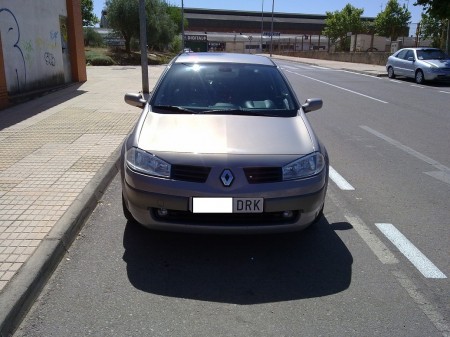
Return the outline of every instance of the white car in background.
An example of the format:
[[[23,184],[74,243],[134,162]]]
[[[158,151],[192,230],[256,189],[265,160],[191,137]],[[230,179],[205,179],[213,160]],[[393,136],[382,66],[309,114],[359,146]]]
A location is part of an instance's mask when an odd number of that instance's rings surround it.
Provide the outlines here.
[[[445,80],[450,81],[450,58],[442,50],[435,48],[421,47],[423,48],[405,48],[398,51],[389,57],[386,66],[389,78],[394,78],[397,76],[403,76],[415,79],[416,83],[422,84],[426,81],[441,80]]]

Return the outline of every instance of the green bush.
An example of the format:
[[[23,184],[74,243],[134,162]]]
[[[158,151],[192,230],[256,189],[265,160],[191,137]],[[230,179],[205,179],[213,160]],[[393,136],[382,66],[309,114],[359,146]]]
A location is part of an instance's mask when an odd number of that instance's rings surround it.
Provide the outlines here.
[[[84,36],[84,42],[85,46],[92,46],[99,47],[104,46],[104,42],[102,36],[96,31],[91,27],[85,27],[83,28]]]
[[[114,65],[115,63],[111,57],[107,56],[95,56],[89,59],[86,59],[87,63],[94,66],[107,66]]]

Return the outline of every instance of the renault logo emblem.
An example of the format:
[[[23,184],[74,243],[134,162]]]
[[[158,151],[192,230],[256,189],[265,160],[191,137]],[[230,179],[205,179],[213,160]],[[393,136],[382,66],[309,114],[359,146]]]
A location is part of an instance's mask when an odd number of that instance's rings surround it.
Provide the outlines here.
[[[222,173],[220,178],[224,186],[227,187],[231,186],[232,183],[234,179],[234,177],[230,169],[225,169]]]

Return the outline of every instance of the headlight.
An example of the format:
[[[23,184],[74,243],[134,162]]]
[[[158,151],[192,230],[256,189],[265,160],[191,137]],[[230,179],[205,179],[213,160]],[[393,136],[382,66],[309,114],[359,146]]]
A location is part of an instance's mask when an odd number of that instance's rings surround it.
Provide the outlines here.
[[[444,71],[440,68],[436,67],[433,67],[428,70],[432,73],[440,73]]]
[[[322,171],[325,165],[325,160],[323,154],[316,152],[309,155],[302,157],[297,160],[286,165],[282,168],[283,174],[283,180],[290,180],[303,178],[315,175]]]
[[[126,161],[130,168],[134,170],[142,173],[156,176],[169,178],[171,170],[171,165],[159,158],[138,148],[132,148],[127,151],[126,156]]]

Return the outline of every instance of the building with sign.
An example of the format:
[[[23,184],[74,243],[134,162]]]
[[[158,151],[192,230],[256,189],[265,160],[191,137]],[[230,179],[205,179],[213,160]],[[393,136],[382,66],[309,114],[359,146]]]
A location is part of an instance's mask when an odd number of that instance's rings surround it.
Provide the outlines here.
[[[267,32],[271,32],[272,12],[260,12],[225,10],[197,9],[190,8],[184,8],[185,17],[189,23],[189,31],[205,32],[248,33],[261,33],[262,30]],[[297,34],[316,35],[320,34],[325,26],[325,21],[326,15],[296,14],[285,13],[274,13],[274,31],[284,34]]]
[[[184,15],[189,23],[185,37],[185,46],[193,45],[187,40],[186,36],[204,36],[201,45],[190,47],[193,51],[202,50],[206,47],[208,51],[250,52],[269,51],[269,45],[273,44],[275,50],[328,50],[328,40],[322,33],[325,26],[326,15],[279,13],[273,13],[273,32],[272,28],[272,12],[260,12],[225,10],[220,10],[185,8]],[[375,18],[361,18],[372,22]]]
[[[208,45],[207,35],[201,35],[185,34],[184,38],[184,42],[185,48],[187,48],[193,51],[198,52],[205,52],[209,50]]]

